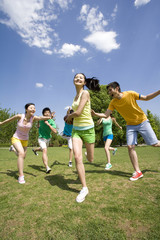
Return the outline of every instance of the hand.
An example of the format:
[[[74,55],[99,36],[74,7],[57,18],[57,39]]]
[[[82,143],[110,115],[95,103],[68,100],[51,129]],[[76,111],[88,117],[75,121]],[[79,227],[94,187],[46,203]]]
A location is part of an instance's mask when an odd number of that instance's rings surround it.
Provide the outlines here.
[[[51,118],[55,118],[55,112],[52,112],[51,114]]]
[[[47,120],[45,121],[44,121],[46,125],[50,126],[48,125],[50,125]]]
[[[92,116],[96,116],[96,114],[94,110],[92,108],[91,110],[91,114]]]

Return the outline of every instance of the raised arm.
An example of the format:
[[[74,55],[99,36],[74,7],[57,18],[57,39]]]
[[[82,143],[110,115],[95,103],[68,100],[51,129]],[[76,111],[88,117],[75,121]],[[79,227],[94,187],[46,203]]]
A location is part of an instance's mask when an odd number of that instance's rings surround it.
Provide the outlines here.
[[[0,121],[0,126],[1,126],[8,123],[13,121],[16,120],[20,120],[21,118],[21,114],[16,114],[18,115],[15,115],[12,117],[1,122]]]
[[[160,90],[159,90],[155,92],[147,95],[140,95],[140,100],[142,100],[147,101],[152,99],[159,95],[160,95]]]

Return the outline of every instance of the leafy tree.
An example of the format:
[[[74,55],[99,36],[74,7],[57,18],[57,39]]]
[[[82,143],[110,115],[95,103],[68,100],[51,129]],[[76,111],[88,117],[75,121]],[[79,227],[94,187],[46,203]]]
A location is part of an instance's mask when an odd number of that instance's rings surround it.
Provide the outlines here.
[[[104,113],[106,110],[111,100],[111,99],[107,92],[106,87],[108,85],[101,85],[101,90],[98,92],[88,91],[90,92],[91,102],[91,106],[94,111]],[[123,131],[113,124],[113,132],[114,134],[113,145],[121,145],[126,143],[126,124],[124,120],[121,116],[117,111],[114,111],[113,115],[116,119],[116,120],[123,129]],[[97,119],[95,116],[93,119],[95,124],[96,140],[96,146],[102,146],[104,145],[103,138],[103,129],[102,124],[99,126],[96,125]]]
[[[16,129],[16,121],[12,121],[14,122],[11,122],[5,125],[1,126],[0,131],[0,143],[2,144],[6,143],[10,143],[10,140],[14,133]],[[0,106],[0,121],[3,121],[9,118],[10,118],[16,114],[14,113],[10,113],[10,110],[12,109],[2,109]]]

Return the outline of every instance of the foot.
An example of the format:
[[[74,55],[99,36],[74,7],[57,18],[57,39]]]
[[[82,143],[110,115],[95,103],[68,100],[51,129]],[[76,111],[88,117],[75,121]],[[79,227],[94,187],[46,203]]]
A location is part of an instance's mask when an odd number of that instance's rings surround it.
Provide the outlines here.
[[[46,171],[47,175],[49,172],[50,174],[51,168],[47,167]]]
[[[20,184],[24,184],[25,183],[24,176],[20,176],[18,179],[18,181]]]
[[[117,148],[115,148],[112,153],[114,156],[116,154]]]
[[[107,163],[109,164],[106,164],[105,170],[109,170],[112,166],[111,163]]]
[[[68,166],[71,167],[72,167],[72,162],[70,160]]]
[[[138,171],[134,172],[131,178],[130,179],[131,181],[135,181],[138,180],[138,179],[143,177],[143,175],[141,171],[137,172]]]
[[[33,153],[38,156],[38,153],[33,149],[32,148]]]
[[[83,187],[76,199],[77,202],[80,203],[84,201],[85,199],[85,198],[89,192],[87,187]]]
[[[15,151],[15,149],[13,145],[11,145],[9,149],[9,151]]]

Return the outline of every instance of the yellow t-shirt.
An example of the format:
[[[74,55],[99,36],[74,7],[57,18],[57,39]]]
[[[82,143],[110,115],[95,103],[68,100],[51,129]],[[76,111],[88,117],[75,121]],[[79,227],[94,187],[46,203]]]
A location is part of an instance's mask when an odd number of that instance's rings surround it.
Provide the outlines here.
[[[80,127],[86,127],[94,125],[94,124],[91,114],[91,106],[90,101],[87,101],[80,116],[75,118],[74,118],[73,122],[73,126]],[[83,93],[83,90],[76,101],[75,102],[75,98],[72,105],[72,109],[75,111],[76,111],[79,105],[82,93]]]
[[[136,125],[140,124],[146,120],[147,120],[147,117],[140,107],[138,105],[136,101],[140,99],[140,95],[136,92],[132,91],[127,91],[123,92],[123,95],[121,99],[112,99],[112,100],[109,105],[108,109],[112,111],[115,109],[116,109],[125,120],[128,126],[129,125]]]

